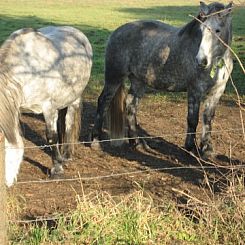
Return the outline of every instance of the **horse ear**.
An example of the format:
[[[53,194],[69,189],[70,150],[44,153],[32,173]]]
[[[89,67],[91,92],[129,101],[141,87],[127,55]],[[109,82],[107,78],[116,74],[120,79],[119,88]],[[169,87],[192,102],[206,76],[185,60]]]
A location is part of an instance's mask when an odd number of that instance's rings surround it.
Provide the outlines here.
[[[224,10],[221,14],[221,16],[225,16],[230,14],[232,10],[233,6],[233,2],[230,2],[230,3],[226,5]]]
[[[200,2],[200,16],[202,17],[206,17],[204,16],[208,15],[209,9],[208,5],[201,1]]]
[[[231,1],[227,6],[226,4],[225,9],[227,9],[230,14],[231,11],[233,6],[233,2]]]

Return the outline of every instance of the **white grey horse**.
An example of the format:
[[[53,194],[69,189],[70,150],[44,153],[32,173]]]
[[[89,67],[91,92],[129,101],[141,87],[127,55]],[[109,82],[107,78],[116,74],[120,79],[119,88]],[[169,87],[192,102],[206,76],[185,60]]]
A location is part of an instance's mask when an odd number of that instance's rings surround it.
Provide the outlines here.
[[[147,85],[166,91],[188,91],[188,97],[187,134],[185,144],[187,151],[195,148],[196,129],[198,124],[200,103],[204,99],[203,126],[203,132],[200,147],[203,156],[209,157],[213,151],[211,140],[211,125],[218,102],[225,89],[229,76],[234,68],[230,50],[217,37],[221,38],[226,45],[231,45],[232,37],[232,26],[231,13],[232,3],[225,5],[216,2],[208,5],[201,1],[200,11],[196,18],[192,20],[183,27],[177,28],[158,21],[137,21],[125,24],[114,31],[110,37],[107,45],[105,59],[105,82],[103,90],[99,97],[95,122],[91,135],[91,140],[101,136],[103,123],[106,113],[110,106],[111,130],[111,138],[123,138],[125,130],[123,122],[127,123],[127,136],[134,139],[129,140],[133,147],[140,143],[137,137],[137,126],[136,113],[139,100],[143,95]],[[124,82],[127,77],[130,81],[131,85],[125,101],[124,98]],[[124,112],[127,116],[124,121]]]
[[[6,137],[5,142],[5,148],[6,182],[8,186],[12,185],[17,176],[22,159],[24,150],[23,141],[19,126],[19,112],[43,113],[46,124],[46,134],[48,143],[51,145],[52,151],[53,166],[51,170],[51,175],[56,176],[63,173],[62,163],[65,159],[70,158],[72,152],[71,143],[78,139],[80,131],[80,118],[82,94],[89,80],[91,71],[92,61],[92,48],[89,41],[85,35],[77,29],[67,26],[60,27],[50,26],[35,30],[30,28],[17,30],[1,45],[0,54],[0,128],[4,133]],[[62,152],[56,143],[67,143]]]

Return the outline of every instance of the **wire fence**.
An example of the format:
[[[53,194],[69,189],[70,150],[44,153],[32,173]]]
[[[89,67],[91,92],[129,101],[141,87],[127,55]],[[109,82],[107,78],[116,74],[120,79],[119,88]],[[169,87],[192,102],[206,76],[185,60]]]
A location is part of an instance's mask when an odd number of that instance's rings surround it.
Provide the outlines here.
[[[104,143],[116,141],[136,140],[137,139],[159,139],[170,136],[176,136],[197,135],[201,135],[202,133],[203,132],[189,133],[185,132],[181,133],[177,133],[171,132],[173,133],[168,133],[162,134],[158,136],[146,136],[128,137],[116,138],[112,139],[108,139],[98,140],[96,138],[96,143]],[[53,146],[75,145],[79,145],[83,144],[86,145],[93,144],[95,141],[88,141],[83,141],[74,142],[66,143],[47,144],[32,146],[25,146],[20,148],[23,149],[36,149],[34,148],[42,149],[49,148]],[[216,130],[206,131],[207,133],[216,134],[221,134],[233,132],[233,133],[237,132],[236,134],[244,135],[243,134],[243,130],[240,126],[240,128],[228,129]],[[4,149],[21,149],[18,147],[13,147],[7,146],[9,147],[4,147]]]
[[[202,166],[204,165],[196,166],[183,166],[155,168],[150,168],[134,171],[130,171],[118,173],[113,173],[105,175],[94,176],[86,177],[81,177],[79,172],[79,177],[74,178],[52,179],[44,179],[25,181],[17,181],[16,183],[17,185],[42,184],[54,183],[65,182],[72,182],[76,181],[80,182],[94,180],[119,177],[124,176],[131,175],[135,175],[154,172],[170,170],[177,171],[192,169],[199,171],[203,171],[207,170],[223,168],[233,171],[234,170],[238,170],[245,169],[245,164],[237,165],[233,165],[225,166],[214,164],[210,162],[206,162],[210,166]],[[96,140],[96,143],[103,143],[117,141],[123,141],[137,139],[149,140],[150,139],[160,139],[169,136],[185,136],[192,133],[175,133],[171,132],[171,133],[162,134],[158,136],[149,136],[127,137],[112,139]],[[62,215],[58,215],[54,216],[50,216],[48,217],[40,216],[34,219],[18,220],[10,220],[9,223],[26,223],[24,224],[32,223],[54,221],[59,219]],[[59,144],[28,146],[24,146],[24,149],[36,149],[34,148],[42,149],[49,148],[53,146],[70,145],[93,144],[95,141],[80,141],[78,142]],[[238,128],[223,130],[213,130],[209,133],[216,134],[235,133],[244,136],[244,128]],[[233,53],[239,62],[244,74],[244,68],[242,63],[234,51],[230,49]],[[71,218],[68,216],[63,215],[62,217],[67,218]],[[14,149],[18,149],[15,147],[7,147]],[[195,134],[202,134],[202,132],[198,132]],[[197,158],[197,156],[191,155]],[[190,17],[197,18],[192,16]],[[230,48],[229,46],[226,47]]]
[[[119,173],[114,173],[106,175],[87,177],[68,178],[60,179],[39,180],[21,181],[15,183],[18,184],[31,184],[38,183],[38,184],[43,183],[47,183],[66,182],[77,181],[81,182],[82,181],[95,180],[108,178],[119,177],[127,175],[135,175],[139,174],[146,173],[168,170],[185,170],[189,169],[200,170],[206,170],[222,168],[226,169],[231,170],[245,169],[245,165],[226,166],[222,166],[221,165],[217,166],[187,166],[171,167],[153,168],[136,171],[131,171]]]
[[[183,166],[167,167],[151,168],[146,166],[146,169],[143,169],[135,171],[129,171],[117,173],[112,173],[104,175],[100,175],[87,177],[81,177],[81,173],[77,172],[79,177],[70,178],[50,179],[43,179],[24,181],[18,181],[14,184],[19,185],[44,184],[48,184],[66,182],[77,182],[81,183],[87,181],[100,180],[110,178],[115,178],[125,176],[133,176],[148,173],[158,172],[165,171],[175,171],[190,170],[194,170],[202,172],[208,170],[214,170],[225,169],[230,171],[239,170],[245,170],[245,164],[235,165],[231,165],[225,166],[203,160],[203,162],[210,166],[203,166],[202,164],[199,166]],[[39,216],[33,219],[13,220],[9,220],[10,223],[21,224],[46,223],[44,222],[57,222],[60,218],[68,220],[72,217],[68,215],[62,215],[58,214],[53,216]],[[168,136],[185,136],[189,133],[175,133],[171,132],[173,133],[168,133],[157,136],[128,137],[114,139],[96,140],[96,143],[106,143],[121,140],[123,141],[133,139],[160,139],[164,138]],[[242,128],[235,128],[233,129],[219,130],[215,130],[209,131],[213,134],[221,135],[229,133],[235,134],[243,136],[243,132]],[[48,148],[55,145],[42,145],[38,146],[25,146],[24,149],[43,149]],[[95,141],[78,141],[80,142],[59,144],[60,145],[72,144],[77,145],[82,145],[91,144]],[[191,155],[196,158],[200,161],[200,158],[192,153],[188,152]],[[197,132],[196,134],[201,134],[201,132]],[[183,151],[187,151],[180,147]]]
[[[108,178],[123,176],[124,175],[139,174],[147,172],[153,172],[167,170],[195,169],[198,170],[221,168],[230,169],[240,169],[245,167],[244,165],[226,166],[215,164],[215,166],[188,166],[170,167],[151,169],[147,169],[139,171],[128,172],[112,174],[102,176],[84,177],[73,178],[55,179],[36,180],[24,181],[18,181],[14,184],[21,184],[48,183],[60,182],[83,181]],[[173,133],[168,133],[157,136],[147,136],[127,137],[111,139],[97,140],[96,139],[96,143],[102,143],[100,144],[116,141],[123,141],[141,139],[145,140],[154,139],[162,139],[168,136],[185,136],[189,134],[193,134],[195,133],[175,133],[171,132]],[[80,142],[69,143],[44,145],[28,146],[22,147],[25,149],[42,149],[49,148],[53,146],[76,145],[80,145],[93,144],[95,141],[78,141]],[[242,136],[243,132],[242,128],[233,128],[235,129],[217,130],[208,131],[213,134],[220,135],[228,133],[235,133]],[[195,157],[193,154],[180,147],[179,148]],[[5,147],[5,148],[19,149],[15,147]],[[202,134],[201,132],[197,132],[196,134]],[[206,162],[207,164],[211,164],[210,162]]]

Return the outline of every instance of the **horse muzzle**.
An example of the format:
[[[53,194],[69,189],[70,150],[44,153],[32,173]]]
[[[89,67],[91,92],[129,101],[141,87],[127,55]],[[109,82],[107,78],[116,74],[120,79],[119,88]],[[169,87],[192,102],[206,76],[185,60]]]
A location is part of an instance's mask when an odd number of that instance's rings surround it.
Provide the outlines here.
[[[209,68],[208,67],[208,59],[206,58],[202,58],[196,57],[196,60],[198,67],[205,69]]]

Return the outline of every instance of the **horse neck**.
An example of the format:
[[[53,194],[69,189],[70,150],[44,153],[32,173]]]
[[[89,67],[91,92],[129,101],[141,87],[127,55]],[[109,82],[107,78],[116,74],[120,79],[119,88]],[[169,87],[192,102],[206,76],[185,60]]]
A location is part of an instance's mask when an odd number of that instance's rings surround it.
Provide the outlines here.
[[[183,52],[184,54],[188,53],[187,54],[192,56],[196,55],[197,52],[201,41],[202,36],[200,28],[200,24],[198,20],[194,19],[181,28],[179,30],[176,35],[177,35],[176,40],[177,40],[177,44],[179,47],[180,52]]]
[[[16,136],[18,135],[20,131],[19,126],[19,110],[21,99],[21,93],[20,89],[18,85],[7,73],[2,73],[4,72],[0,71],[0,129],[4,132],[5,136],[7,139],[11,144],[16,144],[18,140]]]
[[[178,35],[182,42],[183,41],[200,41],[201,37],[200,22],[198,20],[196,20],[200,18],[198,15],[197,19],[193,19],[193,20],[186,24],[186,25],[179,29],[178,34]]]

